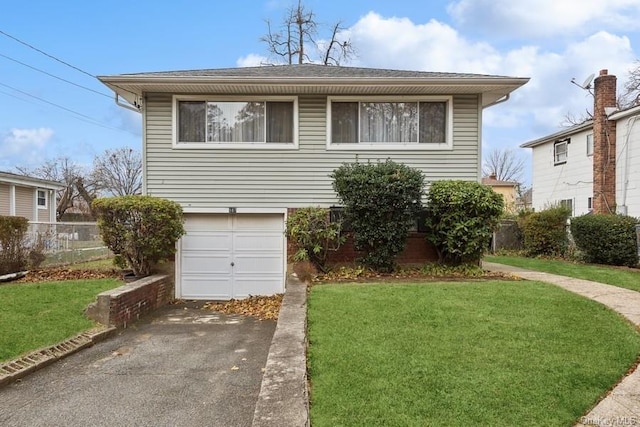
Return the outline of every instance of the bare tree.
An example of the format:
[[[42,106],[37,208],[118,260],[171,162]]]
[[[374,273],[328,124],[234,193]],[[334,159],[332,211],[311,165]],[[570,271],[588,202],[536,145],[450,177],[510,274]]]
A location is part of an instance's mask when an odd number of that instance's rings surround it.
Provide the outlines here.
[[[102,155],[98,156],[94,159],[92,176],[93,181],[98,189],[103,193],[118,196],[140,194],[142,189],[142,162],[140,152],[124,147],[113,150],[106,150]]]
[[[270,20],[267,20],[267,34],[260,39],[267,44],[267,49],[271,54],[283,59],[288,64],[300,64],[318,61],[326,65],[339,65],[343,61],[349,60],[354,54],[354,50],[349,40],[339,40],[340,33],[344,28],[340,20],[331,26],[331,38],[327,41],[318,41],[318,29],[320,25],[313,11],[305,7],[300,0],[296,6],[289,9],[279,30],[273,30]],[[309,49],[315,49],[318,53],[317,58],[310,53]]]
[[[636,60],[634,63],[634,68],[629,71],[629,75],[624,85],[625,92],[618,97],[618,101],[619,107],[627,108],[640,105],[640,60]]]
[[[518,156],[516,152],[511,149],[493,149],[486,154],[483,164],[483,175],[486,177],[495,175],[495,178],[499,180],[520,183],[523,179],[523,175],[525,164],[523,159]]]
[[[76,163],[68,157],[61,157],[54,159],[48,160],[38,168],[16,167],[17,171],[22,174],[48,180],[60,182],[66,186],[57,192],[56,218],[60,220],[67,211],[72,208],[76,208],[86,213],[90,213],[90,204],[95,196],[95,189],[91,180],[87,180],[89,184],[84,184],[87,176],[89,175],[83,167]],[[79,191],[78,183],[84,191]]]

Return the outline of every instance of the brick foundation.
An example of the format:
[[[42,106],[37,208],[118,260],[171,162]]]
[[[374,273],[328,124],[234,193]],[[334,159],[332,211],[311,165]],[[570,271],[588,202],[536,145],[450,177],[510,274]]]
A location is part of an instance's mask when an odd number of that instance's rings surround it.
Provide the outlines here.
[[[426,240],[426,233],[412,232],[408,236],[404,251],[398,255],[396,262],[401,265],[416,264],[424,264],[428,262],[434,262],[438,260],[437,252],[434,246]],[[327,262],[329,265],[354,263],[363,254],[355,250],[352,232],[348,234],[345,243],[336,251],[329,252]],[[287,238],[287,251],[289,258],[288,262],[293,262],[293,257],[297,249]],[[293,208],[288,208],[288,215],[290,216],[297,209]]]
[[[151,312],[173,300],[174,292],[173,276],[167,275],[153,275],[101,293],[97,296],[97,300],[88,307],[85,313],[88,317],[102,324],[124,328],[144,315]]]

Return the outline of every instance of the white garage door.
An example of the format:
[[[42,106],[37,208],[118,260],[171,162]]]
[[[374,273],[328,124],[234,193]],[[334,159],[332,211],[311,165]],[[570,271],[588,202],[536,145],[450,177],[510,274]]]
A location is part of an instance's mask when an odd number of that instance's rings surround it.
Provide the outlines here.
[[[216,214],[185,215],[185,228],[187,233],[180,241],[180,264],[178,270],[177,297],[188,299],[214,299],[225,300],[233,298],[244,298],[250,295],[270,295],[284,292],[284,216],[280,214],[238,214],[234,215]]]

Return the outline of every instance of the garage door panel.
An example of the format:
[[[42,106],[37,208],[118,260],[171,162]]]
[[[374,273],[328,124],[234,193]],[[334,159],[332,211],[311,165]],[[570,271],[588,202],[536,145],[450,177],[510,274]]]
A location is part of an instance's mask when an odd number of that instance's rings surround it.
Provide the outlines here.
[[[283,240],[279,234],[253,233],[247,233],[243,232],[234,234],[234,252],[255,251],[262,251],[266,250],[279,251],[281,252],[283,248]]]
[[[214,255],[208,252],[190,252],[182,256],[182,270],[188,274],[192,273],[203,274],[227,274],[231,275],[232,271],[232,260],[230,255],[225,253]]]
[[[214,278],[210,275],[194,275],[190,274],[182,277],[182,288],[183,286],[182,298],[205,299],[211,299],[224,300],[228,299],[232,291],[232,278],[230,273],[227,277],[220,277]]]
[[[219,214],[189,214],[184,217],[187,234],[180,240],[179,297],[186,298],[226,300],[232,298],[243,298],[252,295],[270,295],[284,291],[284,254],[285,248],[284,231],[284,216],[280,214],[237,214],[233,215]]]
[[[257,257],[236,255],[234,258],[234,274],[238,275],[247,274],[282,274],[282,258],[277,254],[270,256],[265,256]]]
[[[219,231],[231,231],[232,228],[231,219],[228,215],[202,214],[190,214],[185,221],[184,227],[187,232],[192,231],[196,232]]]
[[[284,232],[283,219],[283,215],[250,214],[244,214],[234,216],[234,230],[239,231],[248,230],[271,231]]]
[[[230,234],[212,233],[203,233],[201,234],[187,234],[182,239],[182,246],[183,250],[210,250],[214,251],[216,250],[228,252],[231,250],[232,238]]]
[[[267,296],[276,294],[282,292],[282,287],[281,276],[278,277],[257,279],[259,278],[236,278],[234,281],[234,286],[235,298],[245,298],[251,296],[258,295]]]

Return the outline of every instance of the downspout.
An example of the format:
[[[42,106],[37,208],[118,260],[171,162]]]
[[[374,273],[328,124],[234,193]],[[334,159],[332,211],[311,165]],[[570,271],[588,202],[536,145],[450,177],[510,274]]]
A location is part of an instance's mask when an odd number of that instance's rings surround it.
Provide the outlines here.
[[[622,205],[626,207],[626,203],[628,187],[629,163],[629,141],[631,132],[636,122],[640,116],[634,116],[627,124],[627,132],[625,138],[625,148],[624,146],[625,154],[625,166],[623,175],[621,178],[621,184],[623,185],[622,194]]]
[[[128,103],[123,103],[120,101],[119,100],[119,96],[116,92],[115,94],[115,103],[119,106],[130,110],[135,112],[140,113],[140,110],[137,108]]]
[[[488,108],[495,105],[508,101],[510,98],[510,94],[506,94],[506,95],[491,103],[483,107],[483,109]]]

